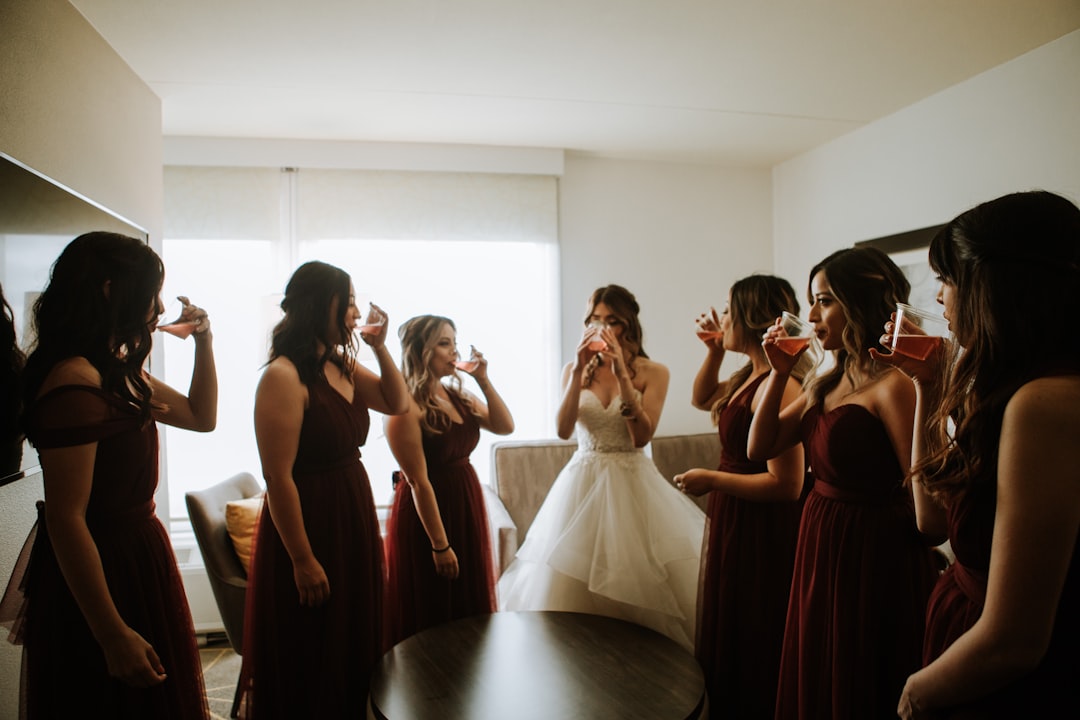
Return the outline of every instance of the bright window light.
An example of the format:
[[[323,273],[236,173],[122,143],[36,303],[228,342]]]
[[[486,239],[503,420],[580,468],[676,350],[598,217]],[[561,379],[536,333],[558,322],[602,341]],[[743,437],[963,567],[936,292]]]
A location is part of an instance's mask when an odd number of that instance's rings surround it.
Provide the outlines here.
[[[386,240],[324,240],[299,244],[297,265],[313,258],[339,266],[351,275],[361,307],[374,300],[390,317],[387,345],[395,359],[401,359],[396,328],[415,314],[435,314],[450,317],[457,325],[459,348],[464,356],[472,343],[489,359],[489,376],[512,411],[516,426],[513,439],[552,438],[559,371],[557,249],[553,243]],[[165,299],[184,294],[210,312],[219,380],[218,428],[208,436],[164,427],[170,505],[173,517],[186,517],[185,492],[206,487],[243,470],[261,476],[253,428],[254,391],[267,357],[269,331],[280,317],[278,308],[285,281],[275,269],[276,245],[268,241],[165,240],[163,247],[166,268]],[[384,437],[382,416],[373,412],[367,443],[361,450],[377,505],[390,504],[392,470],[397,469]],[[188,387],[194,344],[159,334],[155,341],[164,344],[165,381],[183,391]],[[504,439],[485,432],[471,458],[483,483],[489,481],[490,445]],[[372,353],[363,351],[359,361],[377,371]],[[463,387],[481,396],[474,380],[463,375]]]

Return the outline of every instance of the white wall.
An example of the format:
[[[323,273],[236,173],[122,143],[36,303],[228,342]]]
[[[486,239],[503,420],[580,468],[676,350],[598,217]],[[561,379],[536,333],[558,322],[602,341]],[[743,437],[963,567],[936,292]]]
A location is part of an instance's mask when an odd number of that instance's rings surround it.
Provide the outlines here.
[[[830,252],[862,240],[943,223],[973,205],[1010,192],[1042,187],[1080,202],[1080,30],[1066,36],[774,168],[774,223],[777,270],[804,288],[808,269]]]
[[[3,0],[0,4],[0,25],[4,35],[3,61],[0,65],[0,150],[146,229],[153,242],[160,242],[162,195],[161,126],[160,101],[68,2],[62,0]],[[34,502],[42,496],[40,474],[0,488],[0,589],[6,586],[14,560],[35,518]],[[17,718],[20,650],[0,638],[0,718]]]
[[[646,353],[671,369],[671,387],[657,434],[711,431],[708,415],[691,407],[689,400],[693,378],[704,357],[704,348],[694,334],[694,318],[711,305],[722,311],[731,283],[753,272],[770,272],[773,265],[770,173],[765,170],[734,170],[703,166],[624,161],[568,154],[560,187],[560,229],[563,362],[568,361],[579,342],[586,302],[593,289],[613,282],[633,291],[640,303]],[[726,359],[724,371],[734,370],[742,356]]]

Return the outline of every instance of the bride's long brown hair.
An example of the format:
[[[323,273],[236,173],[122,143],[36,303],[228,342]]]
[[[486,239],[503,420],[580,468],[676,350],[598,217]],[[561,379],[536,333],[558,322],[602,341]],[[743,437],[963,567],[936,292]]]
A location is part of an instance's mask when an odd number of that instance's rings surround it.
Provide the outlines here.
[[[592,294],[588,302],[588,308],[584,318],[584,325],[588,326],[597,305],[604,303],[624,328],[619,342],[627,355],[627,368],[631,377],[635,376],[634,361],[637,357],[648,358],[642,346],[643,333],[639,318],[640,308],[634,295],[622,286],[612,284],[597,289]],[[583,374],[582,387],[587,389],[591,384],[597,369],[603,362],[601,355],[597,353],[588,364]]]

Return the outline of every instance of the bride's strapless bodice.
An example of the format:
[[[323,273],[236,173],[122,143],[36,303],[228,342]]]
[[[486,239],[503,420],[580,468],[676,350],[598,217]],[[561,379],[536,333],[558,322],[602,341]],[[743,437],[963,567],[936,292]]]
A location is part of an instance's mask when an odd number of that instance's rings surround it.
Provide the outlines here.
[[[584,389],[580,396],[578,418],[576,424],[576,435],[579,450],[598,452],[631,452],[640,451],[635,446],[620,411],[620,403],[617,395],[606,408],[596,395],[589,389]]]

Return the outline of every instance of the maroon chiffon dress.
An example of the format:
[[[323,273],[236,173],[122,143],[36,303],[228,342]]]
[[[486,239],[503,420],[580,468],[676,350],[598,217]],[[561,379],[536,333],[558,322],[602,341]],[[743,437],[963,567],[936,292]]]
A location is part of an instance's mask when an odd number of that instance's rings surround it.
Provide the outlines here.
[[[154,494],[158,481],[158,435],[154,422],[144,425],[135,408],[111,393],[91,386],[61,386],[43,395],[30,410],[27,435],[40,451],[97,443],[92,485],[85,517],[99,555],[109,592],[122,619],[154,648],[168,677],[164,682],[150,688],[135,688],[108,675],[105,658],[69,589],[53,552],[42,504],[28,565],[21,583],[13,575],[12,588],[21,586],[23,604],[12,621],[10,612],[3,613],[16,638],[24,643],[22,702],[24,718],[106,717],[111,718],[209,718],[200,661],[190,612],[167,531],[155,515]],[[16,599],[10,588],[4,603],[10,610]]]
[[[364,717],[371,670],[382,653],[383,549],[371,489],[357,449],[366,441],[370,418],[358,391],[351,404],[321,376],[309,385],[309,405],[304,415],[293,473],[299,497],[305,529],[313,552],[327,575],[330,590],[328,600],[320,607],[301,607],[291,561],[265,504],[257,526],[247,593],[241,685],[241,713],[246,718],[313,718]]]
[[[997,495],[995,479],[991,478],[973,487],[950,506],[948,514],[949,538],[957,561],[944,572],[933,591],[929,603],[924,654],[925,664],[932,662],[977,621],[982,613],[986,592]],[[1039,666],[1031,673],[999,691],[967,705],[939,712],[935,717],[959,719],[976,718],[1080,718],[1080,659],[1076,656],[1080,643],[1080,541],[1077,541],[1059,602],[1049,648]]]
[[[441,434],[423,433],[423,448],[429,478],[435,494],[445,531],[459,562],[459,575],[453,581],[437,576],[428,536],[419,518],[408,483],[400,482],[396,489],[387,531],[388,585],[386,616],[388,644],[393,645],[419,631],[458,618],[494,612],[497,608],[491,544],[484,499],[476,472],[468,458],[478,442],[480,430],[477,420],[456,394],[451,392],[451,400],[464,421],[452,424],[449,430]]]
[[[861,405],[844,404],[824,413],[818,403],[805,413],[802,423],[803,440],[815,482],[805,502],[800,529],[782,653],[776,720],[838,718],[857,720],[894,717],[905,679],[919,667],[927,599],[937,575],[933,555],[917,531],[911,494],[903,484],[904,475],[882,422]]]
[[[714,491],[710,494],[704,547],[696,654],[705,674],[711,718],[772,718],[775,709],[777,678],[802,502],[757,502]],[[769,471],[765,462],[750,461],[746,456],[747,439],[752,416],[751,404],[756,390],[769,373],[763,373],[736,395],[720,413],[718,427],[722,448],[719,471],[752,475]]]

